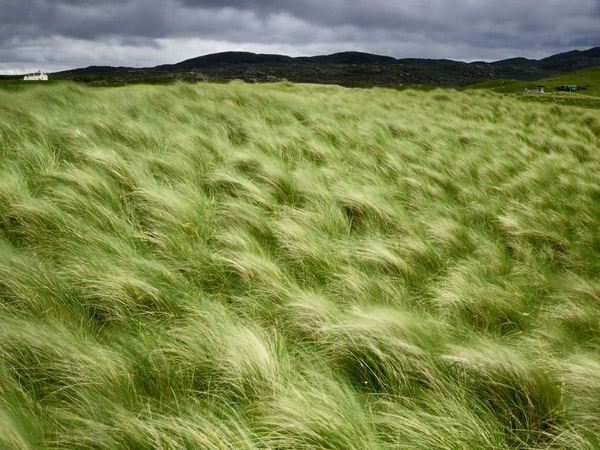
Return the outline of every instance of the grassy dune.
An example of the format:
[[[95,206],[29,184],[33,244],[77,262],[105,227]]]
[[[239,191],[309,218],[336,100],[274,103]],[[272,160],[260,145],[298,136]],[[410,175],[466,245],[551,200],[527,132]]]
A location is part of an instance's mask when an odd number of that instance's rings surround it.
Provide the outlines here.
[[[99,90],[64,83],[0,91],[0,449],[522,449],[600,449],[600,115],[598,111],[523,102],[487,92],[352,90],[337,87],[287,84],[136,86]]]

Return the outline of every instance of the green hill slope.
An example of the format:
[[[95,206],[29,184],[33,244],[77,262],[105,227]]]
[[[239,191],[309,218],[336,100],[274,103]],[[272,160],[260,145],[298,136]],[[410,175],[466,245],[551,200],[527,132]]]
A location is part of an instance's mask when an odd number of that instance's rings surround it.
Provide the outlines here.
[[[501,79],[478,84],[471,86],[465,89],[485,89],[500,93],[519,93],[523,92],[525,88],[534,88],[538,86],[544,86],[547,93],[557,92],[555,88],[564,85],[576,85],[586,88],[578,93],[590,96],[600,96],[600,67],[586,69],[572,72],[548,78],[541,79],[534,82]]]
[[[588,69],[582,70],[560,75],[545,79],[543,83],[547,83],[552,88],[563,85],[573,84],[587,88],[582,93],[586,95],[600,96],[600,66]]]
[[[294,84],[250,85],[237,83],[91,89],[72,84],[38,85],[0,92],[0,449],[365,449],[591,449],[600,447],[600,236],[600,118],[597,111],[526,103],[487,92],[365,90]]]

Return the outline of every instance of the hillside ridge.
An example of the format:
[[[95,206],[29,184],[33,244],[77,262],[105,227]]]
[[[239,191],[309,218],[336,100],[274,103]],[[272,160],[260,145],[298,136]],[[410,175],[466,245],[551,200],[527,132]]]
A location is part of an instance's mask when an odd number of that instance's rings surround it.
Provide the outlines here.
[[[538,60],[519,57],[490,62],[481,61],[467,62],[444,59],[399,58],[354,51],[342,52],[324,55],[293,57],[285,55],[230,51],[205,55],[189,59],[173,64],[165,64],[147,68],[93,66],[55,73],[55,78],[65,78],[80,81],[97,81],[100,74],[109,81],[126,81],[136,78],[144,80],[170,78],[216,81],[238,79],[250,82],[284,81],[335,84],[352,87],[387,86],[410,84],[418,84],[460,87],[501,78],[510,78],[525,81],[531,81],[600,65],[600,46],[583,51],[576,50],[554,55]]]

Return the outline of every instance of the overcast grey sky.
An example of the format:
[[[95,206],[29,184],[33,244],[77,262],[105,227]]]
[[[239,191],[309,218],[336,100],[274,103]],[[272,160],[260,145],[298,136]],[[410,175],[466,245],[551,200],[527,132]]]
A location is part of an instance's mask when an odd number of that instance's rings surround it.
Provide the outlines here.
[[[94,65],[152,66],[165,63],[172,63],[209,53],[232,50],[287,54],[293,56],[323,54],[351,50],[363,51],[399,57],[449,58],[467,61],[500,59],[518,56],[539,58],[563,51],[600,46],[600,0],[369,0],[0,0],[0,73],[13,73],[40,69],[50,71]]]

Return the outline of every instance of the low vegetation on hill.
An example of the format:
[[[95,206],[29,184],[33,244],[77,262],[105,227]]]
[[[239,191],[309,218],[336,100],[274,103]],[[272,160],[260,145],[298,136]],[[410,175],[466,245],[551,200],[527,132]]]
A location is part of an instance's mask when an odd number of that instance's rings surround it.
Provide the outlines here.
[[[597,110],[529,103],[487,92],[362,90],[312,85],[185,84],[94,89],[66,82],[0,90],[0,447],[4,449],[547,449],[589,449],[600,448],[600,116]]]
[[[291,57],[282,55],[257,54],[246,52],[224,52],[201,56],[176,63],[143,68],[102,66],[91,66],[51,74],[51,79],[85,82],[96,85],[157,84],[178,81],[199,82],[203,81],[222,82],[241,80],[254,83],[290,81],[300,83],[336,84],[348,87],[382,87],[414,85],[427,85],[457,88],[492,80],[506,78],[522,80],[533,80],[600,65],[600,46],[583,51],[572,51],[551,56],[538,60],[515,58],[492,62],[477,61],[469,63],[445,59],[397,58],[353,51],[309,57]],[[0,75],[0,80],[12,77]]]

